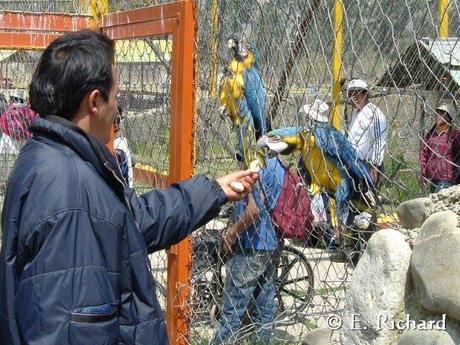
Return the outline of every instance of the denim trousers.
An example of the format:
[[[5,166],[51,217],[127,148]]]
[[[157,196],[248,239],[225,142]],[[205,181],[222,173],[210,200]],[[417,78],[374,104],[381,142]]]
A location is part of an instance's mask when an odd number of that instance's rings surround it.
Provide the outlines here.
[[[231,257],[227,263],[226,268],[227,275],[224,289],[218,328],[211,341],[211,345],[224,344],[233,344],[238,342],[238,332],[242,325],[245,314],[249,312],[249,323],[252,328],[251,342],[268,344],[271,338],[277,305],[275,300],[276,290],[275,282],[278,257],[278,251],[256,250],[244,249]]]
[[[453,185],[453,182],[449,181],[431,181],[430,186],[430,192],[432,193],[436,193],[443,189],[450,187]]]

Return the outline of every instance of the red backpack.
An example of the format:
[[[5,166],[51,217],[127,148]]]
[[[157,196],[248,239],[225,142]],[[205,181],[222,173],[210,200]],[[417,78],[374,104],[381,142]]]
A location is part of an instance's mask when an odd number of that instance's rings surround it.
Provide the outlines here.
[[[274,222],[276,231],[281,238],[293,238],[302,240],[306,240],[309,236],[312,230],[312,223],[313,217],[311,211],[311,200],[308,194],[306,187],[297,173],[290,170],[283,161],[279,161],[285,170],[285,174],[281,191],[276,205],[271,214],[272,219]]]

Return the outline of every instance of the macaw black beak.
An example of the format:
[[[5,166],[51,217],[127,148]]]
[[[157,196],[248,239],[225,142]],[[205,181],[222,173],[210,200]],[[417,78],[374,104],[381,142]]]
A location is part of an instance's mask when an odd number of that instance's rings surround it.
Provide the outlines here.
[[[266,154],[267,157],[269,158],[273,158],[279,155],[280,154],[276,151],[272,150],[268,150]]]
[[[257,151],[261,151],[263,149],[268,148],[268,144],[267,146],[268,140],[268,136],[264,135],[258,139],[256,143],[256,149]]]
[[[265,157],[272,158],[276,157],[279,153],[277,151],[273,150],[268,146],[269,138],[268,136],[264,135],[257,141],[256,146],[256,150],[259,156],[263,156]]]

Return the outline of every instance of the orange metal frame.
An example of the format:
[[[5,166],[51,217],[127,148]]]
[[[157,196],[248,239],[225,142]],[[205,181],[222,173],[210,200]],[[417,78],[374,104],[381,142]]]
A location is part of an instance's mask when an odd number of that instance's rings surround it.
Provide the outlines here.
[[[56,38],[61,34],[66,32],[75,31],[90,27],[90,16],[75,15],[17,12],[4,12],[0,14],[0,46],[3,48],[17,49],[15,48],[32,49],[43,49]],[[1,30],[15,30],[7,32]]]
[[[157,36],[172,35],[173,43],[171,93],[170,165],[169,178],[170,183],[188,178],[192,175],[194,163],[194,141],[195,91],[194,87],[195,47],[195,30],[194,1],[183,1],[103,15],[100,26],[112,39],[123,39],[138,38],[148,36]],[[189,309],[186,302],[189,294],[188,286],[191,270],[191,243],[189,238],[172,247],[168,252],[168,279],[167,316],[168,334],[171,343],[186,344],[189,331]]]
[[[114,39],[130,39],[146,37],[172,35],[173,43],[171,93],[170,166],[168,183],[171,183],[189,178],[193,173],[194,161],[195,93],[194,79],[195,75],[195,19],[194,12],[195,0],[186,0],[176,2],[103,15],[99,23],[99,28]],[[0,48],[13,49],[17,48],[32,49],[43,49],[53,40],[63,33],[93,27],[93,23],[90,16],[40,13],[4,12],[0,14]],[[189,309],[186,302],[189,294],[188,284],[191,272],[191,243],[189,238],[168,250],[168,278],[167,317],[168,335],[171,343],[180,344],[188,344],[187,338],[189,333]],[[166,183],[164,176],[156,176],[155,180],[163,187]],[[147,173],[138,171],[138,176],[151,176]]]

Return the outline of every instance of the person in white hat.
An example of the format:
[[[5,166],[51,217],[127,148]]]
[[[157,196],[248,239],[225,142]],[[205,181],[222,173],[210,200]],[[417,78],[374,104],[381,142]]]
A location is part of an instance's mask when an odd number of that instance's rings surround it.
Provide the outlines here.
[[[319,99],[315,99],[315,101],[311,104],[306,104],[302,106],[301,111],[305,113],[310,119],[320,122],[328,122],[329,120],[328,113],[329,107],[326,103]]]
[[[436,106],[434,121],[435,123],[425,136],[423,141],[423,145],[420,156],[420,161],[422,177],[429,182],[430,192],[435,193],[460,182],[460,131],[454,128],[452,118],[456,112],[453,104],[442,102]]]
[[[371,176],[372,176],[376,185],[378,185],[382,168],[384,155],[387,145],[387,125],[386,118],[382,111],[374,104],[369,101],[369,86],[364,80],[358,79],[353,79],[348,83],[347,90],[347,95],[351,103],[353,109],[350,124],[348,128],[347,134],[350,141],[357,151],[358,157],[364,161],[369,167]]]

